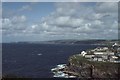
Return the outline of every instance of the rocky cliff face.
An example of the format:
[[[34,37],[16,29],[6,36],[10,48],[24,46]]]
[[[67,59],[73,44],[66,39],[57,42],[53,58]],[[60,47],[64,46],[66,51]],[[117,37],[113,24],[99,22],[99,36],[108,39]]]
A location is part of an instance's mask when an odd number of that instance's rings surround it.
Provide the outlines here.
[[[96,78],[116,78],[120,77],[120,69],[119,71],[120,67],[120,64],[116,63],[104,62],[93,62],[89,61],[82,57],[78,55],[74,55],[69,58],[67,66],[65,70],[68,71],[73,72],[72,76],[73,75],[77,75],[75,76],[82,78],[87,78],[91,77]]]

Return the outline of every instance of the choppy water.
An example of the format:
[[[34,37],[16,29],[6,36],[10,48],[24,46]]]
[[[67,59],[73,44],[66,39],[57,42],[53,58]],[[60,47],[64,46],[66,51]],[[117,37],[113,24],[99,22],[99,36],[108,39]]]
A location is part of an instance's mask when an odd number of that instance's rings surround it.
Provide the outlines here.
[[[2,57],[3,61],[2,64],[3,70],[3,74],[9,74],[16,75],[22,77],[22,76],[32,78],[48,78],[53,77],[53,73],[51,72],[51,68],[55,67],[56,65],[66,63],[69,57],[70,56],[77,53],[81,52],[82,50],[91,49],[97,47],[96,45],[69,45],[53,44],[27,44],[11,43],[4,43],[2,46]]]

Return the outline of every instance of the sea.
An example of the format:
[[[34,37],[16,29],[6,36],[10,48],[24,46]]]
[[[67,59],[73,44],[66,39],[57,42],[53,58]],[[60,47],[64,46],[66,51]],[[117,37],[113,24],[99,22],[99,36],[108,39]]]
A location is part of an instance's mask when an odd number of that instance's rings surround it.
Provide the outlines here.
[[[3,75],[13,75],[26,78],[52,78],[54,74],[51,71],[52,68],[56,67],[56,65],[60,64],[64,64],[68,62],[68,58],[73,55],[76,54],[80,54],[80,52],[84,50],[93,49],[97,47],[98,47],[98,45],[84,44],[66,44],[53,44],[31,43],[3,43],[2,46],[2,70]]]

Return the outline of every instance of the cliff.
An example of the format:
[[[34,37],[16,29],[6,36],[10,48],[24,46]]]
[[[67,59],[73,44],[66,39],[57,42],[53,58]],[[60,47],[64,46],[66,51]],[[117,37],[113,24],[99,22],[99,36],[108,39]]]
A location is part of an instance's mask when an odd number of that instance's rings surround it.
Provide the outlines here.
[[[92,78],[90,77],[95,78],[117,78],[119,77],[120,79],[120,67],[119,69],[120,65],[120,64],[116,63],[106,62],[101,62],[89,61],[83,57],[79,55],[75,55],[71,56],[68,60],[68,63],[66,69],[65,67],[65,71],[69,73],[70,71],[71,75],[74,75],[80,78]]]

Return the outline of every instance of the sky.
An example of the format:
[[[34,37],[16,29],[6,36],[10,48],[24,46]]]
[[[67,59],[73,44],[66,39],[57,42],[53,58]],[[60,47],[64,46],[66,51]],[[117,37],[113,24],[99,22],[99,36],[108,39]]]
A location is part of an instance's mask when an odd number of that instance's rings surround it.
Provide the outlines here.
[[[90,39],[117,39],[118,37],[118,3],[116,2],[3,2],[2,5],[2,28],[0,28],[2,32],[2,38],[3,42],[10,42],[29,41],[47,41],[52,40],[71,39],[83,40]]]

